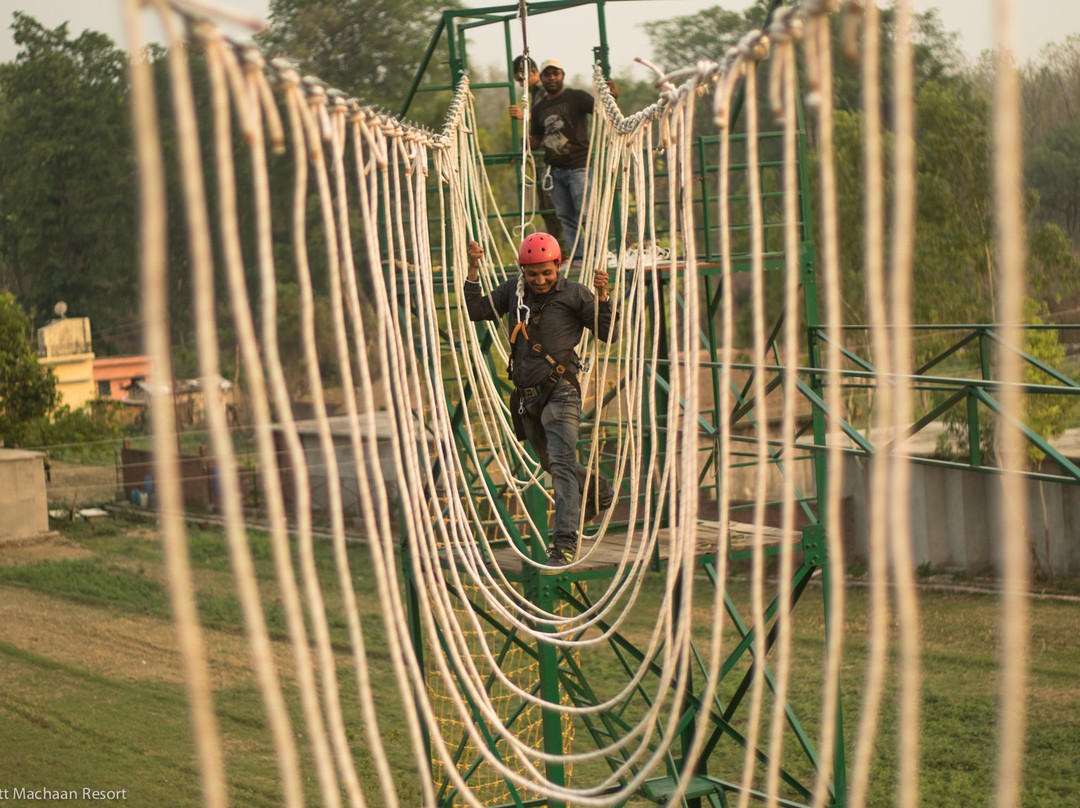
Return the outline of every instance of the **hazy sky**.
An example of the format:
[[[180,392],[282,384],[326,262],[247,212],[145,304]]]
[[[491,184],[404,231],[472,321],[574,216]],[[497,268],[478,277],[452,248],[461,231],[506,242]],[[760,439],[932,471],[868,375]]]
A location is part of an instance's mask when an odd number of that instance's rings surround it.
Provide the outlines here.
[[[0,0],[0,61],[11,61],[16,52],[9,28],[13,11],[23,10],[51,28],[67,21],[72,35],[88,28],[104,32],[126,48],[121,19],[122,0]],[[528,18],[529,50],[539,61],[550,56],[563,59],[569,75],[591,76],[591,48],[598,38],[595,11],[590,7]],[[718,4],[718,0],[637,0],[633,2],[609,2],[605,5],[612,64],[615,73],[632,64],[634,56],[651,57],[648,37],[643,25],[650,21],[692,13]],[[1080,3],[1075,0],[1024,0],[1016,3],[1018,53],[1022,60],[1034,57],[1045,43],[1063,41],[1069,34],[1080,33]],[[994,44],[993,0],[913,0],[917,11],[937,6],[946,29],[958,32],[962,49],[970,58]],[[503,50],[501,26],[491,26],[472,35],[469,53],[474,65],[500,62]],[[232,0],[225,4],[260,17],[266,16],[269,0]],[[751,0],[730,0],[719,4],[733,11],[747,7]],[[491,0],[466,0],[466,6],[487,7],[497,4]],[[512,25],[515,48],[520,48],[520,27]],[[647,76],[645,69],[634,65],[635,75]],[[360,94],[359,88],[343,88]],[[484,56],[489,50],[493,54],[489,60]],[[235,35],[244,38],[238,30]]]

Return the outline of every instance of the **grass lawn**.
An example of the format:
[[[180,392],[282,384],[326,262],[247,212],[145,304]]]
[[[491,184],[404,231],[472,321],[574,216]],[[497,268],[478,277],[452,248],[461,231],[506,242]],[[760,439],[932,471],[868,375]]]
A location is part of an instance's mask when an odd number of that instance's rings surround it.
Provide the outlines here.
[[[92,530],[84,524],[65,525],[61,541],[34,547],[0,549],[0,710],[5,734],[0,765],[0,803],[6,788],[127,789],[127,805],[196,806],[200,796],[183,684],[165,589],[160,545],[151,528],[111,520]],[[991,594],[927,591],[920,593],[923,645],[921,805],[930,808],[991,806],[996,747],[998,600]],[[245,644],[225,541],[220,530],[190,530],[189,539],[233,805],[277,806],[282,800],[271,742]],[[1074,599],[1032,601],[1031,657],[1024,808],[1076,805],[1080,784],[1080,606]],[[395,770],[395,786],[405,806],[420,804],[414,765],[385,648],[385,639],[366,547],[349,547],[384,734]],[[316,549],[334,646],[337,652],[342,711],[366,794],[378,801],[378,786],[365,749],[365,737],[329,545],[321,542]],[[810,737],[815,737],[821,690],[820,656],[823,631],[820,587],[811,584],[795,612],[791,700]],[[295,690],[295,675],[266,538],[253,533],[251,545],[303,766],[307,802],[321,803]],[[867,591],[855,586],[848,591],[843,694],[850,761],[864,673]],[[895,673],[891,668],[871,777],[870,806],[894,806],[897,792]],[[646,636],[663,592],[661,579],[650,579],[624,633],[635,642]],[[598,692],[620,686],[610,655],[581,660]],[[741,751],[719,745],[709,772],[726,780],[739,780]],[[708,632],[712,589],[696,586],[695,631],[703,641]],[[733,601],[746,604],[746,583],[731,585]],[[583,765],[576,774],[582,784],[599,771]],[[794,771],[800,767],[792,746],[784,747]]]

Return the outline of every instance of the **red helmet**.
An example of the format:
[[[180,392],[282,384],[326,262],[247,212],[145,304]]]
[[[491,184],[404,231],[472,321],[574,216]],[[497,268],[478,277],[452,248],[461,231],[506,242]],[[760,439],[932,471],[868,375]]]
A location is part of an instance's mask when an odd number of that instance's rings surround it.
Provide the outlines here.
[[[519,264],[523,266],[551,261],[561,264],[561,252],[559,243],[550,233],[538,232],[529,235],[522,241],[519,250]]]

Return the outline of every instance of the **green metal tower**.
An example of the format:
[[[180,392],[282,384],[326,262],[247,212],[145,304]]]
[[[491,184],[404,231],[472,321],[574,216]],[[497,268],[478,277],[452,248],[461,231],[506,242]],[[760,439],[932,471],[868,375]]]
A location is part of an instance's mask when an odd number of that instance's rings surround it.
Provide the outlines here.
[[[787,602],[774,595],[759,626],[748,618],[744,591],[725,592],[724,603],[729,636],[717,698],[708,702],[699,695],[706,653],[696,645],[689,699],[675,708],[682,743],[668,752],[661,772],[645,782],[637,797],[662,805],[684,779],[684,806],[727,806],[738,789],[747,739],[739,727],[747,707],[757,659],[766,659],[777,638],[781,621],[794,621],[801,611],[812,610],[828,633],[830,616],[825,534],[825,414],[821,375],[812,372],[799,389],[809,403],[803,428],[812,432],[815,448],[784,458],[774,449],[771,461],[782,474],[809,466],[812,489],[798,498],[803,526],[795,545],[796,563]],[[534,644],[502,625],[477,596],[472,605],[492,628],[500,654],[521,653],[534,662],[539,675],[535,692],[548,701],[585,706],[601,703],[612,679],[627,679],[642,665],[647,678],[618,709],[576,718],[573,728],[575,749],[590,743],[605,745],[624,735],[639,714],[651,707],[647,682],[661,675],[655,656],[650,659],[634,637],[615,630],[601,652],[577,655],[543,642]],[[701,345],[708,353],[714,406],[698,415],[699,428],[716,439],[725,419],[745,447],[753,443],[757,428],[751,391],[753,366],[744,365],[731,412],[720,412],[720,347],[716,324],[722,293],[716,190],[718,177],[717,136],[699,136],[695,142],[695,216],[699,269],[708,321],[701,329]],[[517,4],[444,11],[401,112],[405,116],[416,93],[448,90],[468,69],[467,34],[480,26],[502,26],[507,69],[506,82],[471,85],[474,91],[505,89],[513,102],[513,32],[519,21]],[[820,762],[814,744],[824,653],[793,675],[801,677],[800,700],[808,717],[803,718],[793,699],[784,706],[789,739],[781,773],[784,807],[809,805]],[[580,613],[593,605],[589,587],[612,585],[616,567],[600,563],[556,574],[506,567],[496,558],[505,573],[536,606],[548,612]],[[802,312],[796,315],[805,320],[811,372],[817,355],[814,339],[819,327],[805,134],[799,131],[799,151]],[[783,268],[780,132],[760,134],[766,270]],[[530,17],[586,5],[595,7],[598,37],[594,55],[606,69],[605,0],[555,0],[528,4]],[[730,168],[734,190],[729,202],[738,220],[733,223],[737,246],[749,227],[745,161],[734,160]],[[568,737],[566,722],[556,711],[544,710],[541,720],[542,747],[547,753],[562,754]],[[844,806],[846,789],[842,724],[836,735],[827,806]],[[492,492],[496,509],[505,502],[488,464],[469,464],[478,502]],[[692,774],[682,772],[684,748],[698,726],[708,727],[704,755]],[[651,369],[651,405],[662,418],[669,389],[666,360]],[[523,520],[504,510],[501,517],[519,530],[509,540],[537,559],[544,557],[540,538],[525,534]],[[719,455],[715,448],[703,458],[700,485],[704,492],[717,495]],[[766,384],[770,391],[782,384],[782,366],[798,359],[779,355],[780,317],[769,339],[776,366]],[[449,58],[449,84],[424,84],[422,80],[439,49]],[[697,556],[698,574],[715,586],[722,583],[716,553],[705,551]],[[592,412],[585,412],[582,424],[583,439],[604,442],[605,424]],[[557,805],[530,797],[507,782],[502,805]],[[458,768],[468,780],[481,770],[464,742],[458,746]],[[747,541],[735,541],[726,562],[744,564],[752,552]],[[558,763],[548,763],[546,775],[559,785],[574,777]],[[753,449],[736,449],[733,468],[756,466]],[[404,554],[404,576],[413,599],[424,596]],[[748,240],[736,247],[735,270],[750,270]],[[422,637],[417,620],[413,641],[421,657],[428,643],[445,642],[444,637]],[[485,154],[487,165],[516,164],[518,154]],[[778,529],[766,529],[766,554],[779,554]],[[538,494],[530,507],[536,524],[546,524],[543,499]],[[511,712],[505,724],[512,729],[527,722],[525,709]],[[453,789],[443,781],[439,795],[441,805],[455,805]],[[762,767],[768,762],[766,747],[760,741],[752,752]],[[625,756],[615,755],[599,764],[615,770]],[[651,327],[663,335],[663,309]],[[667,560],[658,552],[652,566],[659,571]],[[765,682],[774,693],[773,671],[765,669]],[[660,272],[656,282],[667,290],[669,278]],[[733,144],[745,146],[745,137],[734,135]],[[489,747],[499,755],[501,747],[492,739]],[[492,376],[502,379],[501,371],[492,364]],[[504,211],[505,218],[518,217],[518,211]],[[764,794],[755,790],[750,796],[763,801]],[[455,424],[465,418],[459,406]],[[817,578],[824,587],[808,587]]]

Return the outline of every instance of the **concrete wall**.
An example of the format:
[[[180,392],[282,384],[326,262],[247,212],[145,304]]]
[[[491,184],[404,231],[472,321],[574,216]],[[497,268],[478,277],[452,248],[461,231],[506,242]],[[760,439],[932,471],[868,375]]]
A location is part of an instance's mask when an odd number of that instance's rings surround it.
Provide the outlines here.
[[[39,359],[41,364],[52,368],[57,380],[57,390],[60,395],[60,403],[75,409],[80,408],[97,396],[93,375],[94,354],[90,353],[85,354]]]
[[[96,395],[94,383],[92,340],[89,319],[84,317],[55,320],[37,331],[39,361],[53,369],[57,379],[57,387],[62,403],[74,409],[80,408]]]
[[[998,504],[1003,496],[1001,475],[942,467],[912,462],[908,497],[913,561],[915,565],[929,564],[936,568],[963,570],[970,572],[990,571],[1000,572],[1001,548],[1006,536],[1000,520]],[[1044,573],[1063,575],[1080,575],[1080,485],[1027,480],[1026,536]],[[869,542],[869,480],[875,460],[852,456],[845,458],[845,543],[848,556],[853,560],[867,561]],[[904,492],[896,491],[892,494],[903,498]],[[1054,473],[1045,464],[1043,471]]]
[[[89,318],[83,317],[70,318],[56,320],[37,330],[38,352],[40,358],[47,359],[88,353],[92,353],[92,338]]]
[[[353,456],[350,427],[347,417],[330,417],[329,422],[338,470],[342,508],[345,516],[355,526],[361,526],[362,503],[358,468]],[[297,429],[302,444],[308,477],[313,512],[326,515],[329,511],[329,482],[326,462],[315,421],[297,421]],[[377,477],[384,480],[390,505],[389,519],[397,520],[398,486],[390,439],[391,422],[389,413],[380,411],[375,413],[375,438],[377,442],[379,458],[378,468],[365,462],[365,470],[369,479]],[[287,444],[281,431],[275,429],[274,437],[283,496],[287,510],[294,513],[296,506],[296,471],[292,466]],[[361,415],[361,430],[366,433],[366,416]]]
[[[37,538],[49,532],[43,453],[9,449],[0,449],[0,513],[4,514],[0,522],[0,543]]]

